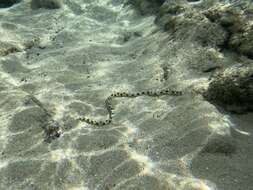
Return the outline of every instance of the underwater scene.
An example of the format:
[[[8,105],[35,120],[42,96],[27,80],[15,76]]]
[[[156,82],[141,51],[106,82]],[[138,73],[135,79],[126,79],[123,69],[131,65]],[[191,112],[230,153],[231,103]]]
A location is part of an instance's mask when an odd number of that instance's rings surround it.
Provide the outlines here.
[[[0,0],[0,190],[253,190],[253,0]]]

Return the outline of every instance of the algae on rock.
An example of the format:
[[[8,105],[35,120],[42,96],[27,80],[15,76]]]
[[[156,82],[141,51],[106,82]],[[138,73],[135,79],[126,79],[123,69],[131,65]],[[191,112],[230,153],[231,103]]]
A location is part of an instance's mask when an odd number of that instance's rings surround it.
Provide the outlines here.
[[[253,67],[247,66],[241,67],[234,67],[226,69],[224,72],[220,72],[214,77],[209,86],[209,87],[204,96],[210,101],[222,106],[229,111],[240,113],[247,111],[253,111]]]

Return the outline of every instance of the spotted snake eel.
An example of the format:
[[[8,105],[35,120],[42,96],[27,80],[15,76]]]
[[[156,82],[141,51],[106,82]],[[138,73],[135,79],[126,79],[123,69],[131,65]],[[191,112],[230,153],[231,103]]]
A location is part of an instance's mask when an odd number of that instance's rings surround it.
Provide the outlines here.
[[[112,100],[113,98],[122,97],[126,97],[133,98],[141,96],[150,96],[155,97],[163,95],[176,96],[180,96],[183,94],[182,91],[171,90],[165,89],[166,90],[154,91],[151,90],[139,92],[135,93],[121,92],[114,93],[107,97],[105,101],[105,107],[108,113],[108,119],[107,119],[103,121],[97,121],[86,117],[82,117],[78,118],[79,121],[88,123],[89,124],[97,126],[103,126],[111,123],[112,121]]]

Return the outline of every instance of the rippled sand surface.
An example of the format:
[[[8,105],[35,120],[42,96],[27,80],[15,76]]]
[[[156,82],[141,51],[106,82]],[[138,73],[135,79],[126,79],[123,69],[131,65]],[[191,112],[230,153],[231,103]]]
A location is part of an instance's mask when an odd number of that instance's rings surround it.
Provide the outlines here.
[[[213,105],[206,101],[194,91],[206,87],[208,82],[208,74],[200,74],[192,72],[187,65],[191,55],[196,55],[196,48],[187,43],[183,48],[170,39],[168,35],[155,25],[153,16],[140,16],[129,6],[123,6],[123,1],[109,0],[100,0],[88,1],[76,0],[66,1],[60,9],[50,10],[43,9],[31,10],[29,0],[25,0],[9,8],[0,9],[0,38],[2,52],[10,51],[0,56],[0,190],[114,190],[119,189],[138,190],[212,190],[217,189],[226,190],[253,189],[253,167],[252,116],[235,117],[222,113]],[[102,127],[96,127],[86,123],[77,121],[76,117],[85,116],[99,120],[108,117],[103,101],[113,92],[134,92],[170,88],[184,91],[184,95],[176,97],[171,96],[124,98],[113,99],[113,123]],[[44,142],[45,137],[43,128],[46,124],[46,111],[30,100],[29,95],[35,96],[61,126],[62,135],[50,143]]]

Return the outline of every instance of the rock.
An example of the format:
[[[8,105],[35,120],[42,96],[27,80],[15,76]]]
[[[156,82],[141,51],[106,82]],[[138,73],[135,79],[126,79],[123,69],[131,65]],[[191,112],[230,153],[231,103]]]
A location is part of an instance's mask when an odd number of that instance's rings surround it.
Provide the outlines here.
[[[241,113],[249,111],[253,111],[253,65],[249,66],[237,67],[233,67],[229,68],[222,72],[220,72],[213,77],[209,85],[208,90],[204,93],[204,97],[208,100],[221,106],[227,110],[232,112]]]
[[[45,138],[45,142],[47,142],[49,143],[53,140],[60,137],[62,132],[60,126],[61,125],[57,122],[53,120],[49,120],[47,124],[47,125],[44,126]]]
[[[129,0],[128,3],[132,4],[139,10],[141,14],[156,14],[156,23],[161,26],[167,31],[171,33],[174,39],[187,40],[197,42],[206,47],[209,46],[219,49],[231,50],[244,55],[252,59],[253,59],[253,33],[252,16],[248,16],[253,14],[253,6],[250,2],[247,5],[246,1],[228,4],[209,2],[200,2],[196,4],[197,0],[188,0],[188,4],[183,0],[135,0],[137,1]]]
[[[245,23],[246,21],[242,11],[232,6],[219,5],[210,8],[203,12],[203,13],[211,22],[215,22],[225,28],[226,28],[226,30],[232,33],[238,32],[241,31],[242,27]]]
[[[20,2],[22,0],[0,0],[0,8],[7,8],[13,6],[15,4]]]
[[[227,32],[219,24],[212,22],[204,16],[201,12],[197,11],[188,5],[181,3],[176,2],[174,3],[164,3],[161,7],[158,15],[155,21],[159,25],[163,27],[165,31],[169,32],[174,39],[179,39],[185,43],[185,41],[189,41],[198,43],[203,46],[216,47],[222,45],[226,41],[227,37]]]
[[[231,48],[237,51],[238,53],[243,54],[252,59],[253,59],[253,26],[248,26],[248,27],[244,29],[244,31],[240,33],[236,33],[232,35],[231,36],[230,41],[229,39],[229,44],[230,48]]]
[[[253,59],[253,26],[251,22],[252,19],[247,15],[250,14],[251,9],[250,5],[246,5],[243,9],[243,10],[237,6],[230,6],[220,5],[211,8],[206,11],[204,11],[204,15],[212,22],[216,23],[223,27],[227,32],[229,34],[225,43],[223,46],[223,48],[231,49],[239,53],[247,56],[252,59]]]
[[[213,48],[204,47],[200,48],[196,47],[192,47],[195,48],[195,53],[193,53],[189,55],[185,56],[187,57],[187,62],[186,60],[187,66],[188,69],[189,67],[189,70],[193,70],[199,73],[211,73],[223,68],[224,66],[225,68],[225,62],[223,57],[221,53],[215,49]]]
[[[31,8],[34,9],[44,8],[47,9],[56,9],[61,8],[62,4],[60,0],[32,0],[31,3]]]

